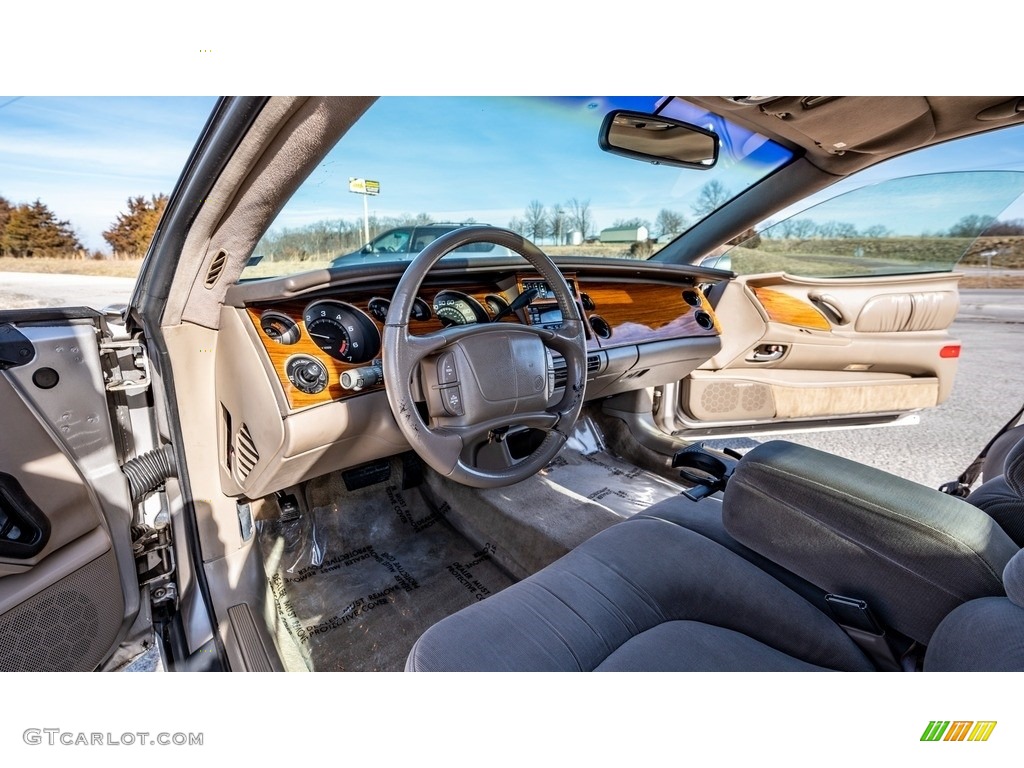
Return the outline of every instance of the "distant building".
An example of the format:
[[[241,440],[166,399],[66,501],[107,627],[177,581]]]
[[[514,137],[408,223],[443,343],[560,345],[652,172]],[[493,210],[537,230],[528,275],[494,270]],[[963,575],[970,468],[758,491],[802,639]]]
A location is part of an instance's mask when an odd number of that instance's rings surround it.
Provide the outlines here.
[[[634,242],[645,241],[649,239],[649,233],[647,227],[642,226],[638,227],[614,227],[601,230],[599,237],[599,241],[603,243],[630,243]]]

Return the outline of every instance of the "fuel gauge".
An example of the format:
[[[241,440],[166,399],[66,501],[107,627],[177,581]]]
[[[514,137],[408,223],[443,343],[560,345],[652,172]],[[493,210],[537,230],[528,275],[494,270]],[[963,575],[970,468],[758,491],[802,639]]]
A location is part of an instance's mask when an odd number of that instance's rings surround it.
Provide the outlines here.
[[[299,340],[300,330],[296,322],[287,315],[279,311],[273,310],[267,310],[260,315],[260,326],[267,337],[278,344],[287,345],[295,344]]]
[[[501,295],[493,294],[487,294],[485,297],[485,302],[487,307],[493,316],[499,314],[508,309],[509,304]]]

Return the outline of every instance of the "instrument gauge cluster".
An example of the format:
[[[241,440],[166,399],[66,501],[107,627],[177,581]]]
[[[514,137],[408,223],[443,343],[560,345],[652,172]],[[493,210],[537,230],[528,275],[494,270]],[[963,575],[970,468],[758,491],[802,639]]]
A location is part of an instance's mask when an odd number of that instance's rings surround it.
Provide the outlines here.
[[[348,304],[331,300],[320,300],[308,305],[302,315],[306,332],[318,348],[334,359],[347,363],[356,364],[372,360],[380,352],[381,336],[376,324],[363,312]]]
[[[433,305],[433,312],[444,326],[463,325],[489,322],[489,317],[486,310],[478,301],[467,294],[452,290],[442,290],[435,295]]]

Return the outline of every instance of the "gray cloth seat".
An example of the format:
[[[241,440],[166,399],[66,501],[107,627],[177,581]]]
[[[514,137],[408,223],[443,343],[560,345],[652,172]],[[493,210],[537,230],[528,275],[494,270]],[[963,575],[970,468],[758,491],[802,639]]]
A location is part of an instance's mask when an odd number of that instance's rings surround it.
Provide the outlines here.
[[[1009,561],[1003,573],[1003,581],[1007,597],[988,597],[970,601],[953,610],[937,628],[925,658],[925,671],[1024,671],[1024,549]]]
[[[824,591],[736,541],[724,528],[719,500],[694,503],[675,498],[603,531],[542,571],[494,596],[442,620],[416,641],[405,667],[411,671],[578,671],[810,671],[814,670],[869,671],[876,668],[824,608]],[[1024,552],[1018,552],[1005,567],[1002,580],[1007,594],[967,600],[942,619],[928,643],[925,670],[1024,670]]]
[[[1003,435],[992,447],[984,468],[985,482],[967,497],[967,501],[989,514],[1018,546],[1024,547],[1024,427],[1017,427]]]
[[[650,517],[625,521],[597,534],[556,562],[527,579],[436,624],[419,639],[411,651],[406,668],[412,671],[559,671],[632,670],[699,671],[760,669],[775,671],[816,670],[868,671],[874,667],[845,633],[820,610],[761,569],[706,536],[665,520]]]

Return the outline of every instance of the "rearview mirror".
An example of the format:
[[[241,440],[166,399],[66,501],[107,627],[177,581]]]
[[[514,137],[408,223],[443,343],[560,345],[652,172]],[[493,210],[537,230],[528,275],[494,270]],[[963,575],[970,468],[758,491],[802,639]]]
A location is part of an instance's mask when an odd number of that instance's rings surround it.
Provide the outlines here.
[[[635,112],[617,110],[606,114],[599,137],[599,145],[602,150],[616,154],[653,163],[706,170],[714,166],[717,161],[719,144],[717,135],[709,130],[670,118]]]

